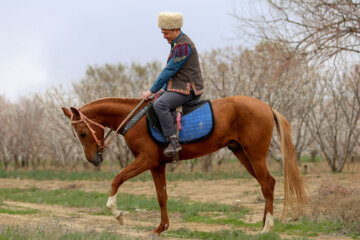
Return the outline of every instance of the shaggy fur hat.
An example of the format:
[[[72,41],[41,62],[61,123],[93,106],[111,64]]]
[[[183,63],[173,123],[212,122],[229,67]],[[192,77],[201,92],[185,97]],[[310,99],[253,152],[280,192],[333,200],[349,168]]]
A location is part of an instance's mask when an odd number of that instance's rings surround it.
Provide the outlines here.
[[[183,25],[183,17],[182,13],[172,12],[160,12],[158,16],[158,24],[159,28],[168,30],[173,29],[178,29],[182,27]]]

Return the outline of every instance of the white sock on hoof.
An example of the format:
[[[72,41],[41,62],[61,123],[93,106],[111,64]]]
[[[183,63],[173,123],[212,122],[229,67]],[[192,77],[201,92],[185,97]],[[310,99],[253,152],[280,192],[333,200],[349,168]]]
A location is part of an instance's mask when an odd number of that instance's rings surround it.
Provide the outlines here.
[[[261,232],[262,233],[266,233],[271,231],[274,225],[274,221],[273,216],[269,213],[268,212],[265,219],[265,223],[263,228]]]
[[[116,193],[114,196],[110,196],[108,199],[106,206],[112,213],[116,219],[117,216],[118,218],[119,212],[118,210],[117,212],[116,197]]]

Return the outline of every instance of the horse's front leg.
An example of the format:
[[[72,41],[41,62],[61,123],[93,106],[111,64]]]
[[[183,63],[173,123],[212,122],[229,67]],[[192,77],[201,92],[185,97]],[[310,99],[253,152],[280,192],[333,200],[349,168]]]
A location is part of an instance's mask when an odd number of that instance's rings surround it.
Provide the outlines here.
[[[159,225],[156,229],[153,230],[153,233],[160,235],[160,233],[168,229],[169,225],[169,222],[167,208],[167,199],[166,180],[165,173],[166,165],[165,163],[161,163],[158,167],[154,168],[151,169],[151,174],[152,174],[156,189],[157,195],[158,200],[161,211],[161,221]]]
[[[119,222],[121,224],[123,224],[124,216],[124,212],[117,210],[116,200],[116,196],[118,189],[121,185],[123,183],[127,180],[132,178],[136,176],[153,167],[155,163],[156,162],[151,162],[149,158],[138,156],[133,162],[118,174],[115,177],[112,182],[112,187],[111,192],[106,205],[113,215]]]

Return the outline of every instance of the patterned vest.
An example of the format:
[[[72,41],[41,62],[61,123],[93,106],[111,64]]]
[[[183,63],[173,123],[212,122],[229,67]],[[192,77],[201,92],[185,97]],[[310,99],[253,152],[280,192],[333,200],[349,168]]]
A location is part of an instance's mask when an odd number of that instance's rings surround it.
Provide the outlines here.
[[[191,47],[192,52],[188,59],[181,69],[168,81],[167,86],[167,91],[177,92],[182,94],[189,95],[192,89],[196,95],[200,95],[204,92],[203,88],[204,86],[201,72],[200,67],[198,53],[194,44],[191,40],[187,35],[183,34],[176,42],[171,50],[168,60],[175,54],[176,58],[174,59],[180,61],[187,53],[187,45],[188,43]]]

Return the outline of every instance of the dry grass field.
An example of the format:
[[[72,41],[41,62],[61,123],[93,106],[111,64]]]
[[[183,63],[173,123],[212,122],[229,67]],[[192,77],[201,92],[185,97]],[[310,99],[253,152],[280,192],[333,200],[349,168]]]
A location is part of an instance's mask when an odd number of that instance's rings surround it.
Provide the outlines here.
[[[206,180],[202,179],[168,181],[170,229],[162,235],[161,239],[223,239],[222,235],[227,235],[226,239],[241,239],[242,234],[250,239],[312,239],[316,240],[325,239],[359,239],[360,233],[360,171],[358,165],[346,166],[344,173],[336,174],[329,173],[325,164],[321,163],[307,163],[307,172],[304,177],[309,199],[309,203],[304,217],[299,218],[286,217],[282,219],[283,189],[282,176],[276,176],[275,201],[275,224],[274,235],[267,235],[262,237],[259,233],[261,229],[260,222],[262,218],[264,203],[259,186],[255,180],[249,177]],[[121,236],[121,239],[146,239],[153,228],[159,223],[160,215],[156,205],[154,184],[151,180],[126,182],[120,188],[118,196],[118,208],[122,208],[122,196],[131,196],[135,199],[152,199],[152,205],[148,207],[132,200],[123,203],[124,208],[128,208],[124,225],[120,226],[105,209],[106,197],[110,188],[111,180],[40,180],[18,177],[20,178],[0,178],[0,187],[1,193],[0,204],[0,229],[3,234],[3,239],[10,235],[14,239],[21,239],[21,232],[27,232],[29,239],[45,238],[60,239],[89,239],[90,235],[99,237],[91,239],[111,239],[115,236]],[[214,171],[226,171],[236,166],[241,171],[245,171],[236,163],[228,163]],[[202,204],[217,204],[212,211],[206,212],[207,205]],[[188,204],[182,207],[171,210],[178,202]],[[186,174],[181,165],[176,171]],[[52,193],[56,193],[54,199],[49,199]],[[136,205],[129,207],[124,206],[132,203]],[[271,168],[275,170],[278,166],[274,164]],[[79,200],[73,203],[75,197]],[[197,212],[197,206],[202,209]],[[186,211],[194,211],[197,213],[190,213]],[[217,210],[224,208],[229,210]],[[235,212],[244,212],[240,214]]]

